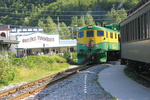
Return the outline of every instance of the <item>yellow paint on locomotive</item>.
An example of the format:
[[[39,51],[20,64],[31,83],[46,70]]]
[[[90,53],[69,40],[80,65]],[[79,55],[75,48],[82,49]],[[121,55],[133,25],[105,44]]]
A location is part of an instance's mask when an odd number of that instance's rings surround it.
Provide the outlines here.
[[[138,53],[140,51],[136,50],[129,50],[129,52],[134,53]]]
[[[94,35],[93,37],[86,37],[86,35],[87,31],[84,31],[84,37],[80,38],[78,38],[78,31],[77,34],[77,43],[84,44],[89,42],[90,41],[92,42],[90,43],[95,43],[96,44],[104,42],[109,42],[118,43],[120,38],[120,34],[118,33],[106,31],[102,31],[104,32],[104,36],[97,36],[97,30],[94,30]],[[113,38],[110,38],[110,33],[113,33]],[[106,36],[106,32],[108,32],[108,39]],[[92,31],[93,31],[93,30],[89,30]],[[115,46],[114,49],[116,48]],[[115,35],[116,33],[116,37]]]

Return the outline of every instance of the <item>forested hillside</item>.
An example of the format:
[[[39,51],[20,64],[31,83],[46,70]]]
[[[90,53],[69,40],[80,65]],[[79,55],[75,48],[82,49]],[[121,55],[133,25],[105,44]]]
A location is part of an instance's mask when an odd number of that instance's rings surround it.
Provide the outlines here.
[[[5,25],[9,24],[12,27],[46,27],[48,28],[44,31],[46,32],[50,32],[49,31],[48,27],[64,27],[78,25],[78,27],[80,27],[97,22],[100,22],[105,21],[105,23],[112,23],[121,21],[122,19],[126,17],[126,11],[124,10],[129,10],[129,9],[140,1],[141,0],[0,0],[0,21],[1,25]],[[55,30],[51,32],[55,33],[60,30],[58,30],[54,29]],[[50,30],[54,30],[52,29],[50,29]]]

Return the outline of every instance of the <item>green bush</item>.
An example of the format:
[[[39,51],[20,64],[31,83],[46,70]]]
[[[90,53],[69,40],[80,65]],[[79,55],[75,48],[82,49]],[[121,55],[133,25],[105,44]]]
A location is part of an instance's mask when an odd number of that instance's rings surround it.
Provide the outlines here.
[[[58,64],[59,63],[66,62],[66,59],[62,57],[56,56],[54,58]]]
[[[72,52],[73,59],[77,59],[77,52]]]
[[[70,52],[65,52],[64,55],[65,58],[69,58],[70,56]]]
[[[14,65],[18,66],[22,66],[31,68],[38,67],[42,67],[44,63],[44,65],[52,64],[57,62],[58,63],[66,62],[66,59],[62,57],[56,56],[52,56],[46,55],[44,56],[29,56],[26,58],[14,58],[12,62]]]
[[[20,72],[17,72],[17,68],[22,67],[32,69],[32,68],[35,69],[39,69],[54,70],[55,68],[55,64],[56,66],[58,62],[59,63],[66,62],[66,59],[62,57],[56,56],[51,56],[47,55],[41,56],[29,56],[26,58],[14,58],[12,54],[10,57],[6,58],[7,57],[0,58],[0,86],[4,85],[8,85],[9,81],[11,81],[20,76],[20,74],[18,75],[16,74]]]
[[[0,84],[8,85],[8,82],[13,80],[16,76],[17,72],[16,68],[12,66],[10,66],[10,60],[5,58],[6,57],[0,59]]]

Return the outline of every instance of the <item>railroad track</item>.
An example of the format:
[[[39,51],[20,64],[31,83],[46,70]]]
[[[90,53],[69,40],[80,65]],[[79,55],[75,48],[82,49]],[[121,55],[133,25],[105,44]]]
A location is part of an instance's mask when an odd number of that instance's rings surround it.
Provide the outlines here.
[[[7,99],[14,100],[19,100],[34,94],[34,93],[38,92],[48,86],[61,80],[62,79],[63,79],[69,76],[82,70],[84,70],[88,68],[93,66],[94,65],[90,65],[88,66],[84,65],[82,66],[81,66],[74,68],[63,71],[49,76],[35,81],[21,86],[14,88],[4,92],[0,93],[0,100],[3,100],[7,98]],[[31,88],[29,87],[34,87],[34,88],[22,93],[18,95],[15,95],[15,93],[22,91],[23,91],[28,88]],[[44,84],[40,85],[37,84],[41,83],[44,82],[45,82]],[[36,89],[34,86],[34,85],[37,85]],[[51,81],[46,81],[49,80]]]
[[[150,77],[149,79],[150,75],[148,78],[146,75],[142,74],[142,72],[140,73],[135,70],[133,71],[139,74],[139,76],[148,81],[150,81]]]
[[[139,73],[140,76],[144,79],[148,81],[150,81],[150,78],[144,75]]]

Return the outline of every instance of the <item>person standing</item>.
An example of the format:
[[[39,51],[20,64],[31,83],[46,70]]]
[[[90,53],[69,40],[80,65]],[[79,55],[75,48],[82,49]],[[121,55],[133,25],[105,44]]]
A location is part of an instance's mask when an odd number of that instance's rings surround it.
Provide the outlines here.
[[[40,56],[40,53],[38,51],[36,55],[39,56]]]
[[[42,53],[41,51],[41,55],[44,55],[43,51]]]

